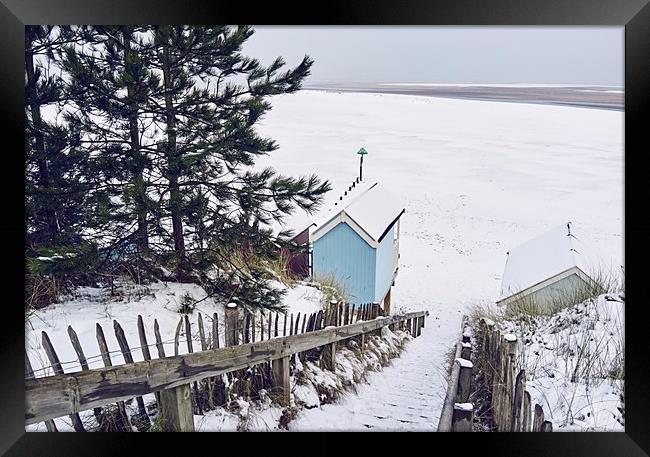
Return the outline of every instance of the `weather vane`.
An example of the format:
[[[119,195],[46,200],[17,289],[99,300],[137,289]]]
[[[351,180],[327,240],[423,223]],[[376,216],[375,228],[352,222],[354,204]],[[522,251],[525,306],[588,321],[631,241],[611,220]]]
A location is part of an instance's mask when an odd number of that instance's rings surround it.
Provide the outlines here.
[[[359,180],[362,181],[362,175],[363,159],[364,155],[366,155],[369,153],[363,147],[356,153],[360,155],[360,173]]]

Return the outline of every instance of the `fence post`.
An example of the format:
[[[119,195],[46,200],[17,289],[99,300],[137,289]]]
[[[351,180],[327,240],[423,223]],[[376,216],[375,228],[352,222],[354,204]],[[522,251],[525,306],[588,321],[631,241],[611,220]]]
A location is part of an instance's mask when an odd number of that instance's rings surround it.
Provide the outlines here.
[[[224,314],[225,312],[225,317],[224,321],[225,327],[225,346],[228,347],[234,346],[238,344],[237,331],[237,322],[239,314],[237,304],[233,302],[226,304]],[[277,327],[277,319],[276,321],[276,329]]]
[[[287,356],[272,360],[272,369],[273,395],[274,399],[282,406],[290,406],[290,381],[289,374],[290,376],[289,356]]]
[[[531,397],[529,392],[525,390],[524,392],[523,411],[523,421],[522,432],[531,432]]]
[[[472,367],[473,369],[473,363],[467,359],[461,358],[457,358],[456,361],[459,365],[460,369],[458,381],[457,402],[460,403],[465,403],[469,401]]]
[[[462,343],[461,356],[461,358],[468,360],[470,360],[471,356],[471,351],[472,347],[471,343],[467,342],[468,343]]]
[[[472,432],[473,414],[473,405],[470,403],[455,403],[454,406],[452,418],[452,423],[451,432]]]
[[[553,430],[552,423],[549,421],[545,421],[541,424],[540,431],[541,432],[552,432]]]
[[[161,411],[163,419],[163,427],[165,431],[172,432],[194,432],[194,425],[191,396],[191,389],[189,384],[185,384],[174,388],[160,391],[161,405]]]
[[[336,342],[330,343],[324,346],[322,352],[321,356],[321,360],[323,368],[333,372],[335,371],[336,357]]]
[[[539,432],[541,431],[541,427],[544,421],[545,421],[544,417],[544,413],[542,408],[540,404],[535,404],[534,410],[533,421],[533,427],[532,431],[535,432]]]
[[[523,409],[525,385],[525,371],[521,370],[516,377],[515,386],[514,399],[512,408],[511,431],[515,432],[519,432],[523,431]]]

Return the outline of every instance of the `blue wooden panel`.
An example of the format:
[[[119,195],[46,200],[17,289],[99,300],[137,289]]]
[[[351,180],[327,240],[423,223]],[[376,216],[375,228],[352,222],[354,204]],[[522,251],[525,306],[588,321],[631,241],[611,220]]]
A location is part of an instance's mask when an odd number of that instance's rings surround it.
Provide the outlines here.
[[[375,298],[376,251],[351,228],[345,223],[341,223],[313,243],[313,274],[315,278],[333,276],[345,290],[346,295],[350,303],[371,303]]]
[[[396,227],[396,223],[395,223],[382,240],[377,250],[376,273],[374,300],[376,302],[381,302],[392,282],[394,270],[393,266],[395,245],[394,238]]]

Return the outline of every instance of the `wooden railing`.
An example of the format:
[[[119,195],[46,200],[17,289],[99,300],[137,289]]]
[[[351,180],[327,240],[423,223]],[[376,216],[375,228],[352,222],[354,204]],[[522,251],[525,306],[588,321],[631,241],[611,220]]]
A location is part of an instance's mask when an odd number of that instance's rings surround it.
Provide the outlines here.
[[[355,337],[361,337],[363,346],[363,340],[367,334],[379,331],[385,326],[407,328],[413,336],[419,336],[428,312],[422,311],[400,315],[382,316],[337,327],[332,325],[319,330],[228,347],[204,350],[198,352],[107,367],[45,377],[26,379],[25,414],[26,424],[32,424],[67,415],[76,415],[80,412],[154,392],[158,395],[165,431],[194,431],[190,384],[196,381],[253,366],[265,362],[271,362],[275,401],[284,406],[289,404],[290,385],[289,376],[289,356],[321,347],[324,368],[335,370],[336,342]],[[331,323],[337,323],[336,317]]]

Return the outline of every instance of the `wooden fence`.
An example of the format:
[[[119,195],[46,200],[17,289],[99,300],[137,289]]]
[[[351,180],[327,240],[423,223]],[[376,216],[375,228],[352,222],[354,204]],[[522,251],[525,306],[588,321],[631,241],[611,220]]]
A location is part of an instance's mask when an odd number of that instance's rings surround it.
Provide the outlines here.
[[[44,421],[48,431],[57,431],[53,418],[69,416],[76,431],[86,431],[78,412],[92,409],[99,425],[104,419],[107,404],[115,404],[118,430],[131,431],[131,423],[124,402],[136,398],[139,413],[132,423],[140,430],[147,430],[151,424],[142,395],[155,393],[157,406],[163,418],[163,429],[169,431],[194,431],[193,413],[201,414],[225,402],[226,392],[223,375],[228,374],[233,377],[229,389],[238,389],[238,394],[254,398],[254,393],[264,389],[270,392],[273,399],[282,406],[288,406],[290,401],[289,363],[292,355],[297,354],[302,360],[319,360],[324,369],[335,370],[336,343],[351,338],[358,338],[363,351],[366,335],[379,333],[383,327],[406,329],[414,336],[419,336],[428,312],[424,311],[390,316],[381,316],[381,309],[377,303],[358,306],[332,302],[325,312],[321,311],[310,315],[270,313],[266,315],[243,312],[233,303],[225,307],[223,321],[225,330],[222,347],[220,341],[218,315],[213,314],[211,331],[206,333],[201,313],[198,317],[198,339],[186,314],[179,319],[174,338],[174,356],[166,355],[158,324],[154,319],[154,344],[149,344],[142,317],[138,316],[139,347],[131,348],[119,323],[114,321],[114,332],[126,364],[113,366],[103,328],[96,324],[97,343],[105,368],[90,369],[83,349],[73,328],[68,328],[69,337],[79,360],[80,372],[64,373],[61,364],[46,332],[42,332],[43,345],[54,372],[54,376],[36,377],[26,355],[26,404],[25,419],[27,425]],[[180,335],[184,327],[188,354],[179,355]],[[144,361],[133,362],[132,349],[142,349]],[[155,347],[159,358],[153,358],[150,349]],[[200,343],[200,351],[194,352],[194,342]]]
[[[461,337],[455,346],[454,359],[450,374],[448,386],[437,430],[440,432],[459,431],[472,431],[473,413],[473,405],[469,404],[469,399],[472,363],[470,359],[471,355],[471,347],[469,329],[467,317],[463,316],[461,323]]]
[[[491,399],[492,419],[498,431],[525,432],[551,432],[553,428],[551,422],[545,419],[541,405],[537,404],[532,407],[530,394],[526,389],[526,378],[524,369],[517,371],[515,358],[517,351],[517,337],[512,334],[503,334],[495,328],[494,323],[488,319],[482,318],[479,323],[479,329],[477,337],[477,359],[481,360],[480,368],[484,371],[488,385],[491,386]]]
[[[492,421],[498,432],[552,432],[552,423],[544,418],[542,406],[536,403],[531,414],[531,395],[526,389],[525,370],[516,371],[515,357],[517,350],[517,339],[515,335],[509,334],[501,335],[500,331],[494,328],[494,323],[488,319],[480,319],[478,332],[474,336],[476,367],[485,377],[491,400]],[[472,390],[472,372],[475,364],[471,361],[473,347],[471,327],[464,315],[461,327],[461,339],[456,345],[454,360],[447,392],[439,422],[438,431],[472,432],[473,428],[474,414],[474,406],[470,401],[470,394]]]

